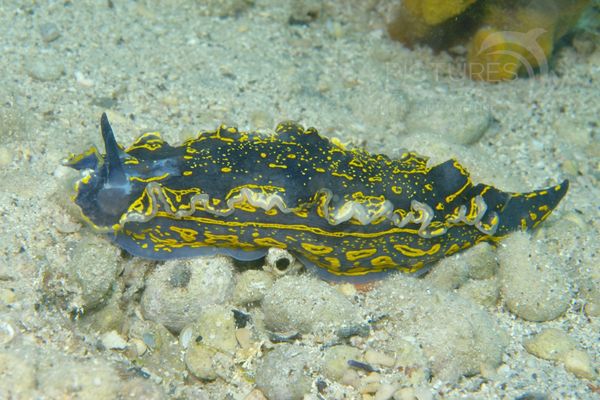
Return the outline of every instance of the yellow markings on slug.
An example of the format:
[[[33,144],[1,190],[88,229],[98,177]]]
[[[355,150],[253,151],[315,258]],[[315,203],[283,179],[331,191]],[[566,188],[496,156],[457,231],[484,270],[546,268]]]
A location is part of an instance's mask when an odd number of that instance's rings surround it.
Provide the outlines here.
[[[333,269],[334,270],[339,270],[339,269],[341,266],[340,260],[334,257],[324,257],[324,260],[329,264],[329,268]]]
[[[331,172],[331,175],[334,176],[338,177],[342,177],[348,180],[353,180],[354,178],[348,174],[335,172]]]
[[[402,187],[393,185],[391,188],[392,192],[399,195],[402,194],[403,190]]]
[[[277,248],[286,249],[288,245],[273,238],[265,237],[263,238],[256,238],[253,240],[257,245],[265,247],[273,247]]]
[[[381,256],[374,258],[371,260],[371,264],[373,267],[380,268],[387,268],[396,266],[396,264],[392,258],[388,256]]]
[[[312,254],[317,255],[325,255],[331,253],[333,250],[333,248],[328,246],[322,245],[316,245],[309,243],[300,243],[301,247]]]
[[[278,214],[278,209],[276,208],[272,208],[268,210],[265,210],[265,214],[267,215],[274,216]]]
[[[352,261],[353,261],[371,256],[377,253],[377,249],[373,248],[369,249],[365,249],[350,251],[345,252],[347,260]]]
[[[449,203],[456,199],[463,191],[472,186],[472,183],[470,179],[467,179],[466,183],[457,191],[450,195],[446,196],[445,200],[447,204],[448,203]]]
[[[457,252],[461,249],[459,245],[455,243],[454,243],[445,251],[445,255],[448,256],[453,254]]]
[[[171,175],[169,173],[165,173],[163,174],[155,177],[143,178],[136,176],[130,176],[129,179],[131,181],[138,181],[144,183],[159,181],[167,178]]]
[[[174,232],[178,233],[182,239],[186,242],[192,242],[196,241],[198,234],[198,232],[192,229],[187,228],[183,228],[174,226],[170,226],[169,229]]]
[[[228,173],[232,171],[233,170],[229,167],[222,167],[221,170],[221,172]]]
[[[190,176],[194,173],[191,171],[183,171],[183,176]]]
[[[287,165],[281,164],[269,163],[268,166],[270,168],[277,168],[286,169],[287,167]]]
[[[431,248],[427,249],[414,248],[407,245],[397,244],[393,245],[394,249],[395,249],[404,255],[408,257],[419,257],[427,255],[433,255],[438,252],[441,247],[440,243],[435,243]]]

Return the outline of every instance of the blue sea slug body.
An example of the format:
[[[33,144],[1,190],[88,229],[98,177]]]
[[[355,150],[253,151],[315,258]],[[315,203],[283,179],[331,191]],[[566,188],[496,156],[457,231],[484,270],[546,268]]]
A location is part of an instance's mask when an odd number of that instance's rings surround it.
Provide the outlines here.
[[[512,231],[533,229],[548,216],[567,192],[568,180],[550,188],[524,193],[507,193],[485,184],[473,185],[466,169],[453,159],[430,167],[425,158],[408,151],[397,159],[344,146],[320,136],[314,128],[306,129],[290,121],[279,124],[274,135],[240,132],[236,128],[223,126],[214,131],[206,131],[178,146],[170,146],[156,133],[145,133],[126,149],[117,143],[105,113],[100,120],[106,154],[93,147],[85,153],[68,157],[65,164],[83,172],[75,187],[74,201],[79,207],[85,220],[131,254],[157,260],[223,254],[242,260],[262,258],[270,247],[286,249],[330,279],[350,280],[354,277],[376,278],[390,271],[421,272],[434,261],[484,241],[497,242]]]

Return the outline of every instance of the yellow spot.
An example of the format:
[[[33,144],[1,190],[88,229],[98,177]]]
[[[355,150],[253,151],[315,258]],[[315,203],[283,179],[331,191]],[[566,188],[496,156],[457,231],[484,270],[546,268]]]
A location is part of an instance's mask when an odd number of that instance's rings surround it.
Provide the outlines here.
[[[370,249],[363,249],[354,251],[350,251],[346,252],[346,258],[350,261],[355,261],[355,260],[371,256],[377,252],[377,249],[372,248]]]
[[[222,167],[221,170],[222,172],[227,173],[231,172],[233,170],[229,167]]]
[[[315,255],[323,255],[331,253],[334,250],[331,247],[323,245],[315,245],[308,243],[301,243],[301,247],[308,251],[309,252]]]
[[[273,216],[278,214],[278,212],[277,208],[272,208],[268,210],[265,210],[265,214],[268,215]]]
[[[183,174],[185,176],[189,176],[193,174],[193,172],[191,171],[184,171]]]
[[[536,214],[532,212],[530,212],[529,215],[531,220],[534,221],[537,219],[537,214]]]
[[[270,168],[280,168],[285,169],[288,167],[285,165],[281,164],[269,163],[268,166]]]
[[[289,154],[288,153],[287,158],[294,159],[297,157],[296,154]]]
[[[267,154],[263,152],[261,152],[260,155],[261,158],[266,158],[267,156]]]
[[[382,180],[383,179],[379,176],[373,176],[368,178],[368,180],[371,182],[381,182]]]
[[[402,187],[398,186],[392,186],[391,188],[392,192],[394,192],[396,194],[402,194]]]
[[[325,171],[325,169],[318,167],[316,168],[315,169],[316,172],[324,173]]]

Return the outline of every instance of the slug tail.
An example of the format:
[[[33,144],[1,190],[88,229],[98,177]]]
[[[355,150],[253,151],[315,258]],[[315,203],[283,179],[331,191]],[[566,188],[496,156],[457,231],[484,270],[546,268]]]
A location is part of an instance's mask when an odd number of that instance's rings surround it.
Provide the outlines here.
[[[500,223],[496,235],[501,237],[513,231],[522,230],[527,230],[535,228],[550,215],[567,192],[569,185],[569,180],[564,180],[563,182],[555,186],[544,189],[526,193],[508,193],[509,197],[499,213]]]

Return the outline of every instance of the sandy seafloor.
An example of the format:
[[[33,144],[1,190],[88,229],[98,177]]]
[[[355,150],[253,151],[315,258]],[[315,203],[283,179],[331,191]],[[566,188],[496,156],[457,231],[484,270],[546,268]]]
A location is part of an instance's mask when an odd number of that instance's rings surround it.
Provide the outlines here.
[[[70,152],[81,152],[93,144],[102,148],[98,125],[100,113],[107,111],[120,143],[127,145],[142,132],[158,130],[168,142],[179,142],[203,129],[213,129],[221,123],[268,132],[278,121],[291,119],[318,129],[322,134],[396,157],[405,147],[431,157],[435,163],[455,156],[469,169],[475,182],[486,182],[509,191],[528,191],[570,179],[571,189],[556,211],[532,237],[509,242],[517,248],[532,246],[532,252],[543,250],[527,279],[536,279],[535,270],[550,270],[559,280],[545,301],[567,301],[565,312],[546,322],[530,322],[511,312],[503,296],[511,284],[495,276],[488,277],[501,294],[491,306],[456,300],[468,278],[456,278],[463,255],[457,255],[422,280],[401,276],[396,293],[387,282],[388,299],[398,297],[398,309],[429,297],[404,298],[401,287],[424,291],[421,280],[441,287],[439,296],[451,296],[455,315],[484,312],[502,334],[500,362],[457,377],[435,363],[418,333],[379,325],[367,336],[339,340],[364,352],[370,347],[387,352],[376,343],[380,335],[412,336],[431,358],[423,362],[428,378],[412,381],[398,376],[400,369],[383,361],[375,375],[356,369],[337,381],[322,375],[320,346],[332,338],[311,331],[294,345],[315,350],[309,368],[299,374],[309,379],[307,398],[403,398],[600,399],[597,369],[600,361],[599,263],[600,46],[594,46],[593,36],[577,35],[578,46],[565,46],[553,57],[550,75],[493,85],[473,82],[463,77],[460,56],[436,55],[424,47],[411,51],[386,37],[384,21],[388,5],[374,2],[360,6],[344,2],[278,2],[208,1],[77,1],[4,1],[0,6],[0,209],[1,213],[0,252],[0,398],[247,398],[260,398],[270,390],[255,391],[254,374],[275,344],[263,343],[246,364],[238,359],[228,372],[207,383],[195,378],[181,362],[184,351],[173,335],[174,360],[143,361],[161,353],[134,339],[129,328],[145,318],[138,302],[144,290],[144,272],[130,272],[132,263],[142,271],[157,267],[149,262],[122,257],[118,249],[83,226],[68,199],[76,174],[59,164]],[[562,361],[540,359],[524,349],[524,341],[549,327],[561,330],[588,356],[593,375],[587,379],[566,371]],[[376,297],[347,288],[341,291],[365,320],[377,314]],[[96,298],[90,300],[88,280],[103,275],[106,253],[117,273]],[[527,262],[527,251],[495,251],[501,265]],[[101,256],[80,256],[75,267],[72,249],[89,242]],[[316,8],[319,17],[308,23],[290,24],[290,17],[300,20]],[[428,316],[426,302],[414,313],[415,325]],[[110,317],[115,295],[120,292],[117,322]],[[254,315],[259,306],[239,307]],[[102,335],[114,330],[113,342]],[[134,291],[126,280],[137,280]],[[463,139],[464,131],[476,139]]]

